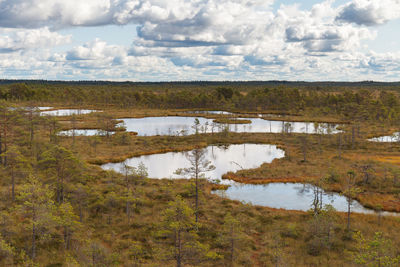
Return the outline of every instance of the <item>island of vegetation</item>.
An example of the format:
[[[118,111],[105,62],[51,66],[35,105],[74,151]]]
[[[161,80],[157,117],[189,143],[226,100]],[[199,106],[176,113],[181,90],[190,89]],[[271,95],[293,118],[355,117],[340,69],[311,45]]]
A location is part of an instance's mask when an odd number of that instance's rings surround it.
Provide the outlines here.
[[[214,119],[213,122],[221,124],[251,124],[251,120],[245,119],[226,118],[221,118],[217,119]]]

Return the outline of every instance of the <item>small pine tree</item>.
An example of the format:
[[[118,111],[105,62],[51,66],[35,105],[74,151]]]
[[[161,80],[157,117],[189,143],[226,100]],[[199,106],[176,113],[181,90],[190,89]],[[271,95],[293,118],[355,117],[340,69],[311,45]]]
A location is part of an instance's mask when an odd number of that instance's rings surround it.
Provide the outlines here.
[[[224,218],[224,222],[221,234],[219,241],[220,244],[227,249],[228,253],[227,253],[230,264],[230,266],[234,266],[235,261],[237,257],[237,252],[240,247],[241,243],[244,238],[242,232],[242,228],[239,220],[233,217],[231,213],[227,213]]]
[[[30,253],[32,260],[36,258],[38,242],[45,241],[49,238],[49,233],[53,232],[56,225],[57,218],[55,214],[56,208],[53,201],[53,193],[47,185],[43,185],[34,175],[30,175],[26,184],[21,187],[21,191],[17,199],[17,201],[22,204],[17,205],[16,211],[22,218],[21,228],[29,233],[31,246]]]
[[[195,178],[195,221],[198,222],[199,200],[200,183],[199,178],[205,178],[205,173],[214,170],[215,166],[211,165],[211,161],[210,161],[205,158],[206,152],[204,149],[197,148],[187,154],[186,158],[187,158],[191,165],[191,167],[178,169],[175,172],[175,174],[184,176],[188,176],[190,178]]]
[[[353,236],[357,243],[357,251],[352,253],[352,257],[355,263],[363,266],[374,267],[390,267],[399,266],[400,262],[400,256],[398,250],[396,256],[396,251],[391,241],[385,238],[381,232],[376,232],[373,238],[369,240],[365,238],[361,232],[356,232]]]
[[[198,240],[198,235],[197,233],[198,225],[195,221],[193,211],[182,198],[182,197],[178,195],[175,200],[169,203],[169,207],[163,212],[163,220],[161,226],[162,229],[156,234],[161,237],[167,238],[169,244],[168,249],[163,256],[168,259],[175,259],[177,267],[181,267],[185,263],[198,264],[198,263],[208,259],[214,259],[218,257],[215,253],[209,251],[208,246],[201,244]]]

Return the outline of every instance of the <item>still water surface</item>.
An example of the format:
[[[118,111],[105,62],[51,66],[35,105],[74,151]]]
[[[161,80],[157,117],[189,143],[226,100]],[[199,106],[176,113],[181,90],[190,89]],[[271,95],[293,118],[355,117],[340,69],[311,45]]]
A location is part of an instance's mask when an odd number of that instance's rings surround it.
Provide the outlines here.
[[[80,115],[88,114],[90,113],[97,112],[97,110],[81,109],[56,109],[58,110],[41,111],[41,115],[56,116],[63,116]]]
[[[237,183],[229,180],[222,180],[221,183],[231,185],[227,190],[217,190],[212,193],[231,199],[262,206],[292,210],[300,210],[305,211],[310,209],[314,198],[313,189],[315,186],[296,183],[275,183],[263,185],[250,185]],[[241,169],[246,169],[259,167],[262,163],[269,163],[276,159],[284,157],[284,151],[273,145],[257,144],[243,144],[241,145],[217,146],[210,146],[206,148],[206,159],[210,160],[217,168],[205,175],[211,180],[220,179],[222,175],[230,171],[234,172]],[[127,165],[136,167],[142,162],[146,165],[150,178],[183,178],[174,174],[176,169],[190,167],[190,165],[186,157],[187,152],[172,152],[168,153],[156,154],[131,158],[125,161]],[[336,193],[323,192],[323,204],[329,204],[339,211],[347,212],[347,202],[345,197]],[[374,213],[374,211],[363,207],[359,202],[353,200],[352,211],[362,213]],[[106,170],[114,170],[121,173],[123,167],[123,163],[110,163],[101,166]],[[389,213],[385,212],[384,215],[396,215],[396,213]]]
[[[73,130],[60,131],[58,134],[58,135],[63,136],[74,136],[72,135],[79,136],[96,136],[94,135],[102,136],[106,136],[107,134],[105,131],[97,129],[77,129]],[[110,135],[114,134],[114,132],[109,132]]]
[[[397,132],[390,136],[382,136],[369,139],[368,140],[368,141],[375,142],[399,142],[400,140],[400,132]]]
[[[214,114],[223,115],[232,115],[236,113],[234,113],[225,111],[211,110],[198,110],[196,111],[186,111],[186,113],[193,114],[211,114],[216,115]]]
[[[216,168],[212,171],[205,174],[212,179],[220,179],[222,175],[230,171],[236,171],[242,169],[258,168],[263,163],[270,163],[275,159],[284,157],[285,152],[274,145],[260,144],[239,144],[241,145],[218,146],[210,146],[205,148],[206,152],[205,158],[211,161]],[[183,178],[174,174],[177,169],[191,167],[186,157],[188,152],[170,152],[166,153],[140,156],[128,159],[122,163],[109,163],[101,166],[106,170],[114,170],[121,173],[124,163],[130,166],[138,166],[142,161],[148,169],[149,178]],[[223,183],[230,183],[224,179]]]
[[[237,200],[257,205],[290,210],[299,210],[306,211],[310,209],[314,198],[313,188],[317,187],[308,184],[294,183],[274,183],[262,185],[251,185],[234,183],[226,190],[220,190],[213,192],[216,194],[233,200]],[[345,197],[337,193],[332,193],[323,191],[322,203],[323,205],[330,204],[338,211],[345,212],[347,211],[347,202]],[[364,213],[374,213],[374,211],[363,207],[360,203],[354,200],[351,209],[353,212]]]
[[[168,135],[183,135],[194,134],[195,130],[193,128],[195,117],[189,117],[171,116],[169,117],[156,117],[134,118],[122,118],[122,125],[125,126],[127,131],[133,132],[137,132],[139,136]],[[240,118],[250,120],[252,124],[232,124],[228,125],[230,131],[242,133],[245,132],[253,133],[258,132],[263,133],[280,133],[284,132],[291,133],[307,133],[312,134],[316,133],[323,134],[334,134],[339,132],[336,124],[301,122],[291,122],[266,120],[259,118]],[[213,120],[205,118],[199,117],[200,126],[198,127],[199,132],[204,132],[208,133],[215,132],[219,132],[223,130],[224,126],[223,124],[213,123]]]
[[[41,106],[37,107],[34,107],[41,111],[53,109],[53,107],[45,106]]]

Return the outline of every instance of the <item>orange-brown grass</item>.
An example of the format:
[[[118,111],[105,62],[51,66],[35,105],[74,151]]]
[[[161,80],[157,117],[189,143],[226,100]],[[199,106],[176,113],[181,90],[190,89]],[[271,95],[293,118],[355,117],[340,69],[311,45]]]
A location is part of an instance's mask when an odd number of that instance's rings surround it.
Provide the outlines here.
[[[153,150],[132,152],[131,154],[126,154],[122,156],[118,157],[97,158],[92,160],[88,160],[88,164],[89,163],[97,165],[101,165],[107,163],[116,163],[121,162],[129,158],[147,155],[158,154],[166,153],[171,152],[176,152],[187,151],[192,150],[199,147],[203,147],[199,144],[198,145],[188,146],[183,146],[178,148],[174,148],[170,149],[166,148]]]
[[[390,163],[396,165],[400,165],[400,154],[396,152],[390,152],[392,153],[384,152],[380,152],[376,153],[376,151],[374,154],[370,153],[352,153],[346,154],[346,158],[350,160],[373,160],[381,162]]]
[[[357,198],[363,205],[369,208],[373,208],[377,209],[377,206],[380,206],[382,210],[386,211],[399,212],[400,212],[400,203],[399,198],[392,195],[387,194],[373,193],[367,192],[359,195]]]
[[[252,178],[242,177],[238,176],[231,172],[227,172],[229,173],[222,175],[222,179],[234,180],[233,181],[245,184],[258,184],[279,183],[303,183],[310,180],[308,177],[285,177],[265,178],[261,178],[263,177],[257,178]]]

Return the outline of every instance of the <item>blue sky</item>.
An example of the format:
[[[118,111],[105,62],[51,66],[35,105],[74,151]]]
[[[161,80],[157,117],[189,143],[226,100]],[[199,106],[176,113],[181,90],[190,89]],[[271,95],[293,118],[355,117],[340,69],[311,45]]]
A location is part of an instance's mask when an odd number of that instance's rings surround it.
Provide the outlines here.
[[[149,81],[198,80],[298,80],[315,81],[326,80],[349,81],[371,80],[382,81],[400,81],[400,0],[383,0],[379,1],[363,0],[292,1],[264,0],[77,0],[1,0],[0,5],[0,79],[115,80]]]

